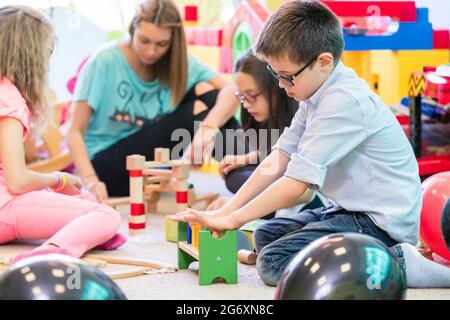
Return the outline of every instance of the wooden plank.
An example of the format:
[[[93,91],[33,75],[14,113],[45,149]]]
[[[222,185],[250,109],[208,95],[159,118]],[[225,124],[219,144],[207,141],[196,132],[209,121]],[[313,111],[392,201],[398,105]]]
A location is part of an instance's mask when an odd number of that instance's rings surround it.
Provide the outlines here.
[[[173,173],[173,171],[172,170],[160,169],[146,169],[143,171],[143,175],[146,176],[148,175],[153,176],[167,176],[172,177]]]
[[[147,161],[145,164],[145,168],[148,169],[166,167],[170,167],[174,166],[185,165],[189,164],[187,161],[183,160],[171,160],[173,161],[163,162],[151,161]]]
[[[153,176],[149,177],[146,177],[145,179],[145,183],[151,184],[165,182],[170,181],[171,179],[170,177],[158,176]]]
[[[197,260],[199,260],[199,250],[190,245],[183,241],[184,242],[179,242],[179,248],[190,255]]]

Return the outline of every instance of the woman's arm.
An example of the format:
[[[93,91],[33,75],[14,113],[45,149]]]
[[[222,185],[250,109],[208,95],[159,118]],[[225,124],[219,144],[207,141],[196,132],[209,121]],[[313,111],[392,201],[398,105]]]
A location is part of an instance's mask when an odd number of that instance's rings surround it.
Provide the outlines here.
[[[3,168],[6,187],[11,194],[16,195],[35,190],[40,190],[57,185],[59,178],[57,174],[41,174],[27,169],[25,161],[25,156],[24,147],[22,139],[23,131],[23,127],[19,120],[12,118],[5,118],[0,120],[0,158]]]
[[[236,90],[236,86],[234,84],[230,83],[221,76],[219,75],[208,82],[216,89],[220,90],[219,94],[217,98],[215,106],[211,110],[208,115],[205,119],[204,122],[212,126],[219,128],[221,127],[231,119],[237,111],[239,105],[239,101],[235,94]]]
[[[94,168],[90,159],[88,153],[84,140],[84,136],[88,126],[89,120],[92,114],[92,110],[85,101],[75,103],[75,111],[72,116],[72,120],[67,139],[70,152],[75,165],[79,172],[86,187],[96,196],[99,201],[105,201],[108,197],[106,187],[103,183],[99,181]]]

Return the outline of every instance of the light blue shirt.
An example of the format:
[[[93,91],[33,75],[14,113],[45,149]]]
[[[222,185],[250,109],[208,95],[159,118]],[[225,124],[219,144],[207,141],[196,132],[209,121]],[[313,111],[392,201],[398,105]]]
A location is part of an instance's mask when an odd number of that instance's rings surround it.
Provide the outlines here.
[[[361,211],[367,213],[376,225],[387,232],[397,242],[406,242],[416,245],[419,237],[419,222],[422,197],[418,166],[410,143],[392,112],[356,73],[339,62],[330,76],[314,95],[301,103],[290,127],[286,129],[274,147],[291,158],[284,175],[310,184],[312,188],[317,189],[333,203],[336,210],[342,208],[348,211]]]
[[[139,131],[143,125],[148,125],[153,123],[159,118],[172,112],[176,109],[171,103],[171,90],[166,86],[162,85],[159,81],[145,82],[135,73],[122,53],[118,43],[114,42],[101,48],[91,56],[81,72],[77,82],[73,101],[86,101],[93,111],[85,136],[85,143],[91,160],[99,152],[105,150],[119,141]],[[209,81],[219,74],[210,69],[194,57],[188,55],[188,81],[186,92],[190,90],[196,83]]]

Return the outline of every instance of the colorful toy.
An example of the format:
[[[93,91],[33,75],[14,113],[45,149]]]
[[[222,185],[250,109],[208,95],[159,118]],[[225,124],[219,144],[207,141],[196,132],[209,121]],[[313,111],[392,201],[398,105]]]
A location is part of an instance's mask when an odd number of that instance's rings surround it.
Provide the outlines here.
[[[450,251],[446,244],[445,239],[449,238],[450,234],[443,234],[442,225],[444,210],[450,196],[450,172],[443,172],[434,175],[425,180],[422,185],[423,191],[423,203],[420,223],[420,233],[422,241],[436,254],[445,259],[450,260]]]
[[[199,285],[211,285],[216,278],[223,278],[227,284],[233,284],[237,283],[237,235],[236,231],[227,231],[224,236],[218,239],[214,238],[207,229],[203,229],[199,226],[195,226],[189,227],[188,223],[178,222],[178,261],[179,269],[187,269],[192,262],[198,261],[199,265]]]
[[[158,148],[154,151],[155,161],[146,162],[144,156],[134,155],[127,157],[127,169],[130,173],[130,210],[129,225],[130,235],[135,235],[144,232],[146,227],[145,212],[157,213],[157,205],[160,200],[160,193],[164,192],[175,193],[176,203],[176,211],[179,212],[186,210],[188,206],[194,206],[200,203],[204,203],[205,207],[207,206],[218,197],[218,193],[210,193],[199,196],[196,195],[192,185],[188,183],[190,164],[182,160],[170,160],[170,149]],[[176,237],[172,236],[176,227],[175,223],[169,219],[166,219],[166,238],[170,241],[176,241]],[[116,203],[122,203],[122,200]]]
[[[422,97],[425,93],[426,82],[424,73],[420,72],[416,72],[411,75],[409,83],[410,88],[409,91],[409,101],[410,113],[409,117],[410,125],[410,141],[417,158],[418,156],[419,171],[420,177],[425,178],[438,172],[450,171],[450,154],[444,155],[422,157],[422,121],[421,117],[422,113],[422,109],[421,105],[422,101]]]

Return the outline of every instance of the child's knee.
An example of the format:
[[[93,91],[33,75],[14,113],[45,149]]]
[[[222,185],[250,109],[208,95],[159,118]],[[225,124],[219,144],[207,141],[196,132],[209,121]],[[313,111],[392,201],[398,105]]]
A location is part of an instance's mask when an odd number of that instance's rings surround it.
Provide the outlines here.
[[[196,96],[200,96],[208,92],[215,90],[215,89],[210,83],[206,82],[199,82],[195,87],[195,92]]]
[[[281,269],[273,263],[272,258],[271,251],[263,250],[257,257],[256,265],[258,274],[265,283],[270,286],[276,286],[282,274],[283,270]]]
[[[105,221],[115,229],[119,229],[122,220],[121,217],[120,213],[114,209],[104,204],[100,204],[99,210],[103,213],[105,213],[107,217],[107,221]]]

